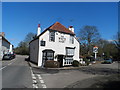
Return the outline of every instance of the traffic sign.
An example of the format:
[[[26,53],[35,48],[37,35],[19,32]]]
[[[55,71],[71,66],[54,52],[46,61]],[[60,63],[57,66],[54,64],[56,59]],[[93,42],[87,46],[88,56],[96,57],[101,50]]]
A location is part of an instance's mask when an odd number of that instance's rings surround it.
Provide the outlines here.
[[[96,53],[98,53],[98,47],[96,46],[93,47],[93,52]]]

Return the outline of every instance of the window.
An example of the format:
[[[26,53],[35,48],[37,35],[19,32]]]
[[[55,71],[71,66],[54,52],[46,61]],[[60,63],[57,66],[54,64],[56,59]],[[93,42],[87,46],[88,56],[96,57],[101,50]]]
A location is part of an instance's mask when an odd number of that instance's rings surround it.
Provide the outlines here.
[[[73,44],[74,44],[74,36],[70,35],[70,43]]]
[[[74,56],[74,48],[66,48],[66,55],[69,56]]]
[[[41,46],[45,46],[45,41],[41,41]]]
[[[54,60],[54,51],[50,50],[44,50],[43,53],[43,60]]]
[[[55,40],[55,32],[54,31],[50,31],[49,40],[54,42]]]
[[[66,56],[64,63],[65,64],[67,65],[68,63],[69,65],[72,64],[73,60],[73,57],[71,56]]]

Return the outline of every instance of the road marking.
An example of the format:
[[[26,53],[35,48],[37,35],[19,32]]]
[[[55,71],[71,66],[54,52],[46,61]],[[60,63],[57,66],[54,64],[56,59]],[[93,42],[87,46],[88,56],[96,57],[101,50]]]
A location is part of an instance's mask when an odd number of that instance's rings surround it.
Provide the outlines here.
[[[1,70],[7,67],[8,66],[5,66],[1,68],[0,69]]]
[[[1,70],[14,63],[16,61],[14,61],[8,64],[6,64],[8,65],[1,68],[0,69]]]
[[[39,79],[39,80],[43,78],[40,77],[42,76],[38,77]]]
[[[33,86],[32,84],[33,88],[38,88],[37,82],[38,83],[36,79],[35,74],[33,72],[31,66],[30,69],[33,81],[32,80],[33,84]]]
[[[33,88],[37,88],[39,87],[35,84],[33,84]]]
[[[43,84],[45,82],[42,80],[39,81]]]
[[[33,81],[33,88],[39,88],[38,85],[38,83],[36,79],[37,79],[36,76],[37,76],[41,84],[42,88],[47,88],[47,87],[44,82],[44,81],[41,76],[40,74],[34,74],[31,67],[30,68],[30,69]]]
[[[37,84],[37,81],[35,80],[33,80],[33,84]]]
[[[47,87],[44,82],[44,81],[41,76],[40,74],[36,74],[43,88],[47,88]]]
[[[43,89],[44,88],[46,88],[48,87],[44,84],[42,84]]]

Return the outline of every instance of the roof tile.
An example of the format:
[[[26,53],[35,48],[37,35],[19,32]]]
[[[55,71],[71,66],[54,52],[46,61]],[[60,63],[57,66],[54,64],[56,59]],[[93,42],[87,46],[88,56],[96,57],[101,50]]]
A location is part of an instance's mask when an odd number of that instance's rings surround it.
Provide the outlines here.
[[[48,29],[55,30],[61,32],[68,33],[69,34],[73,34],[74,36],[74,32],[71,31],[67,28],[58,22],[55,23],[46,29]]]

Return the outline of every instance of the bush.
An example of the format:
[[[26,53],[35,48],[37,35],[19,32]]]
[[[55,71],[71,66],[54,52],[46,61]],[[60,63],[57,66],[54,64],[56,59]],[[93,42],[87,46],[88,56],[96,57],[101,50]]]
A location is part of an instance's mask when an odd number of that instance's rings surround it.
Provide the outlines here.
[[[87,65],[91,64],[90,63],[89,59],[84,58],[84,60],[86,64]]]
[[[79,67],[79,62],[76,60],[74,60],[72,64],[74,67]]]
[[[45,62],[45,67],[50,68],[59,68],[60,66],[58,61],[48,60]]]

